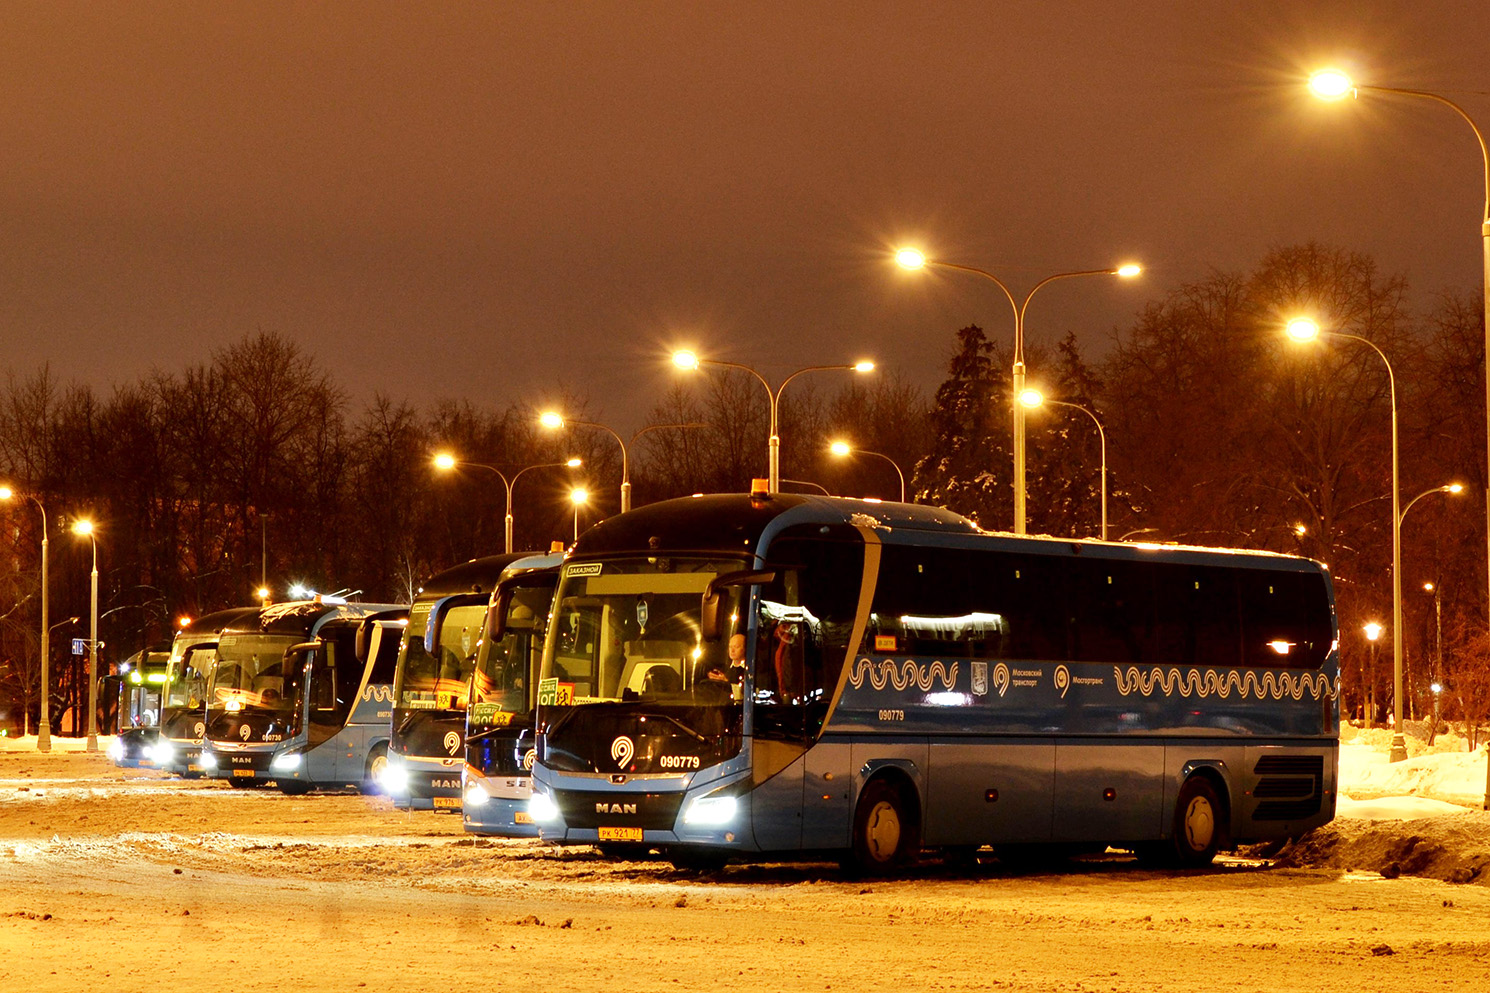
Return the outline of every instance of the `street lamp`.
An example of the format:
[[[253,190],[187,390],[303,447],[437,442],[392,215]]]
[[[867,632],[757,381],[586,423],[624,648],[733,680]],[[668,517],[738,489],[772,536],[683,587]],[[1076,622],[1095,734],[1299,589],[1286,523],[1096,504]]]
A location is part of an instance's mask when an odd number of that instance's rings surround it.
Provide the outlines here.
[[[85,518],[74,522],[71,529],[74,533],[89,538],[92,553],[91,589],[90,600],[89,677],[89,706],[86,751],[95,753],[98,749],[97,738],[97,666],[99,645],[97,636],[98,608],[98,589],[97,546],[93,523]]]
[[[600,423],[575,420],[566,421],[562,414],[552,411],[540,414],[540,425],[551,430],[562,428],[566,423],[574,426],[595,428],[608,432],[620,446],[622,458],[622,479],[620,493],[620,503],[621,513],[631,510],[631,484],[629,478],[629,457],[627,444],[613,429]],[[703,423],[652,424],[634,433],[631,440],[633,444],[644,434],[650,431],[673,428],[683,429],[705,427]]]
[[[1430,100],[1448,107],[1456,113],[1469,125],[1475,136],[1481,152],[1485,193],[1485,204],[1481,222],[1482,250],[1482,293],[1486,355],[1490,357],[1490,153],[1483,133],[1467,112],[1455,102],[1436,93],[1404,88],[1355,84],[1349,75],[1340,70],[1331,68],[1316,72],[1309,78],[1309,89],[1322,100],[1337,101],[1363,92],[1405,96]],[[1490,375],[1486,375],[1487,457],[1487,481],[1490,481]],[[1490,485],[1486,490],[1487,538],[1487,583],[1490,583]],[[1490,810],[1490,759],[1487,759],[1487,776],[1483,807]]]
[[[445,472],[451,471],[460,466],[483,468],[493,472],[503,481],[506,493],[506,509],[504,521],[504,550],[509,554],[513,552],[514,517],[513,512],[513,493],[516,482],[526,472],[535,469],[564,466],[575,469],[583,463],[580,458],[571,458],[563,462],[530,465],[521,469],[510,479],[492,464],[460,460],[448,452],[440,452],[433,457],[432,462],[436,469]]]
[[[979,275],[993,282],[1001,289],[1013,308],[1015,323],[1015,338],[1012,377],[1012,396],[1018,397],[1025,391],[1024,328],[1026,311],[1033,296],[1048,283],[1061,279],[1084,276],[1114,275],[1125,278],[1137,276],[1142,271],[1139,265],[1127,264],[1114,268],[1061,272],[1044,278],[1031,289],[1021,302],[1017,301],[1005,283],[992,273],[977,267],[928,258],[917,249],[903,248],[896,252],[896,262],[905,268],[916,270],[931,265]],[[1025,407],[1016,401],[1013,406],[1014,530],[1016,534],[1026,534]]]
[[[39,752],[49,752],[51,748],[51,737],[49,715],[49,659],[50,649],[48,561],[49,557],[49,541],[46,511],[38,497],[26,493],[27,498],[36,504],[41,514],[42,524],[41,553],[40,689],[38,737],[37,747]],[[17,495],[10,486],[0,486],[0,500],[9,501]]]
[[[582,506],[586,505],[589,499],[589,491],[581,486],[570,490],[570,497],[574,510],[574,538],[576,542],[579,531],[579,513]]]
[[[1367,682],[1363,677],[1361,686],[1362,700],[1363,728],[1370,728],[1374,720],[1375,714],[1374,696],[1377,644],[1383,629],[1382,625],[1373,621],[1365,624],[1363,629],[1370,645],[1370,671],[1371,675],[1369,684],[1370,696],[1370,708],[1368,712]]]
[[[876,365],[871,361],[864,360],[851,364],[823,365],[804,367],[792,373],[774,390],[759,372],[746,365],[720,360],[701,358],[691,351],[681,350],[673,352],[672,359],[677,368],[693,371],[704,365],[710,365],[741,370],[755,377],[766,389],[769,401],[770,433],[768,444],[768,493],[778,493],[780,483],[778,413],[780,397],[786,386],[796,377],[808,372],[841,370],[865,373],[873,371]]]
[[[1397,408],[1395,394],[1395,378],[1390,362],[1380,348],[1367,338],[1342,332],[1321,330],[1316,322],[1306,317],[1297,317],[1287,322],[1286,333],[1293,339],[1303,342],[1323,336],[1355,341],[1369,346],[1382,360],[1388,372],[1391,409],[1392,538],[1393,660],[1394,692],[1392,705],[1394,729],[1389,755],[1390,763],[1407,759],[1402,720],[1403,675],[1403,654],[1400,521],[1402,516],[1400,506]]]
[[[900,489],[900,503],[906,502],[905,481],[904,475],[898,464],[890,457],[881,453],[855,448],[845,441],[836,440],[830,443],[829,449],[832,454],[839,457],[846,457],[854,453],[878,457],[890,463],[897,473]]]
[[[1101,539],[1106,542],[1108,535],[1107,495],[1107,461],[1105,431],[1101,422],[1093,411],[1081,405],[1047,398],[1037,389],[1026,389],[1018,395],[1019,403],[1027,409],[1035,409],[1044,404],[1066,407],[1079,410],[1092,419],[1099,433],[1101,462],[1100,489],[1101,524]]]

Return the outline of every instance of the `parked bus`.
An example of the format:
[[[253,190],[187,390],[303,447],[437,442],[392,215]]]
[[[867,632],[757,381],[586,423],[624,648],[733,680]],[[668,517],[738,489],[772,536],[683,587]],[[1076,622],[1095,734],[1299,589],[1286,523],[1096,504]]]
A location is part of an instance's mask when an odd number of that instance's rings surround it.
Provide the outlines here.
[[[508,566],[491,598],[487,628],[473,673],[465,733],[465,765],[463,771],[463,822],[465,830],[474,834],[532,838],[539,833],[527,811],[534,753],[533,711],[536,685],[549,612],[563,557],[562,550],[546,555],[520,559]]]
[[[245,617],[257,615],[258,607],[243,607],[218,611],[190,621],[179,629],[173,641],[162,697],[158,736],[151,755],[157,768],[188,778],[200,778],[203,773],[199,760],[205,723],[206,683],[215,659],[219,632],[227,625]]]
[[[373,604],[350,604],[327,597],[267,606],[225,627],[219,636],[216,661],[207,685],[207,721],[201,764],[214,776],[240,788],[276,784],[286,794],[301,795],[316,787],[354,786],[368,793],[379,790],[387,758],[392,698],[391,683],[407,608]]]
[[[1194,867],[1235,843],[1296,835],[1333,818],[1338,760],[1338,654],[1332,588],[1326,568],[1313,561],[1276,554],[988,534],[952,512],[918,506],[760,492],[665,501],[601,522],[580,538],[561,571],[538,687],[537,754],[530,811],[545,838],[567,843],[622,843],[661,848],[680,864],[716,865],[731,857],[834,855],[870,870],[895,866],[927,846],[965,855],[989,844],[1003,855],[1053,846],[1129,848],[1156,862]]]
[[[109,755],[116,765],[122,768],[154,767],[153,750],[159,735],[162,694],[170,659],[169,647],[142,650],[119,664],[117,674],[104,678],[116,698],[114,739],[109,748]]]
[[[462,774],[465,725],[469,688],[491,595],[505,568],[525,555],[507,554],[478,558],[437,573],[424,583],[409,610],[409,622],[400,649],[394,685],[394,706],[388,777],[389,790],[397,806],[455,812],[462,808]]]

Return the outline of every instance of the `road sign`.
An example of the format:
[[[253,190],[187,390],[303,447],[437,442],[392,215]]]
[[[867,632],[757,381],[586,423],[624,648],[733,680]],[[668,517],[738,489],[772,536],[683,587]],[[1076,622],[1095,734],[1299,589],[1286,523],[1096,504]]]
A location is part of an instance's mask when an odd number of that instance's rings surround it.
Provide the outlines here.
[[[87,639],[77,638],[72,639],[72,654],[76,656],[81,656],[87,654]]]

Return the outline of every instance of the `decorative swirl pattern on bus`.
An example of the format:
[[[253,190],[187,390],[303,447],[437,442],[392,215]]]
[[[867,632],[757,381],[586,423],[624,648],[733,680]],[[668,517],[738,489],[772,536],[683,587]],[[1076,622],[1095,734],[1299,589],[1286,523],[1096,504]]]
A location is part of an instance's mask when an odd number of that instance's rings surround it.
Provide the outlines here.
[[[923,692],[931,691],[935,682],[939,680],[943,688],[949,691],[955,689],[960,663],[954,662],[949,668],[940,660],[923,665],[909,659],[900,664],[890,658],[877,661],[862,656],[850,672],[850,683],[854,689],[862,688],[866,677],[875,690],[883,690],[888,684],[900,692],[913,685]]]
[[[391,685],[373,684],[365,687],[361,695],[361,700],[366,701],[374,700],[393,704],[394,699]]]
[[[1334,698],[1338,691],[1327,675],[1319,672],[1295,672],[1267,670],[1259,677],[1255,669],[1243,672],[1170,668],[1166,670],[1155,667],[1144,673],[1136,667],[1114,667],[1115,684],[1124,697],[1136,693],[1150,697],[1157,688],[1165,695],[1172,696],[1177,692],[1184,697],[1197,696],[1202,698],[1213,695],[1225,698],[1235,691],[1242,697],[1301,700],[1307,694],[1316,699],[1323,697]]]

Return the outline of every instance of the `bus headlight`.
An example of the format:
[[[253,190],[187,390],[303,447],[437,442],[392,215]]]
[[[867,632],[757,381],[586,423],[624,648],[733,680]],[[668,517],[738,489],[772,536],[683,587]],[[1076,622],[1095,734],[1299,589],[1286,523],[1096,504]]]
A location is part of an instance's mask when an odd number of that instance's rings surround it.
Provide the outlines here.
[[[152,747],[150,754],[153,760],[158,766],[167,766],[173,763],[175,759],[175,749],[168,741],[161,741]]]
[[[271,770],[279,772],[291,772],[299,769],[302,764],[302,755],[297,752],[289,752],[275,756],[271,763]]]
[[[686,809],[683,818],[685,824],[696,826],[720,826],[733,822],[738,812],[738,798],[734,796],[705,796],[693,800]]]
[[[204,750],[199,757],[198,764],[205,770],[216,769],[218,764],[216,757],[213,753]]]
[[[558,806],[547,793],[534,792],[528,802],[528,812],[536,824],[552,823],[560,819],[560,812]]]
[[[118,762],[123,760],[124,756],[124,748],[121,740],[116,737],[108,746],[107,754],[112,761]]]
[[[382,787],[390,794],[394,794],[407,792],[408,784],[408,772],[401,761],[390,756],[388,762],[381,772],[380,779]]]
[[[481,807],[490,800],[490,796],[480,783],[474,782],[466,787],[464,794],[464,804],[469,807]]]

